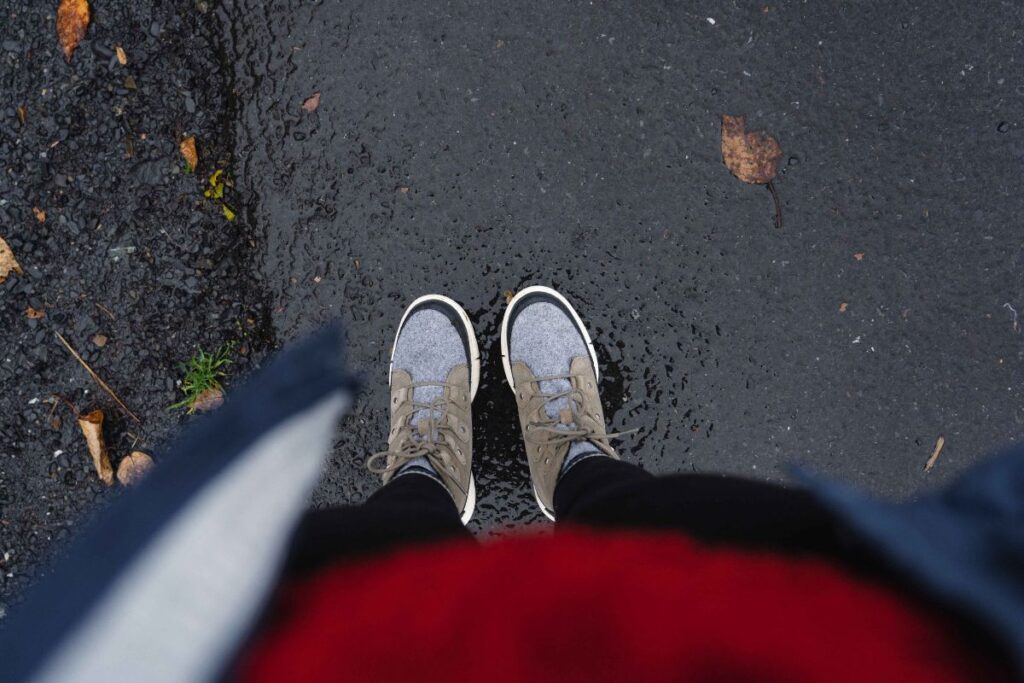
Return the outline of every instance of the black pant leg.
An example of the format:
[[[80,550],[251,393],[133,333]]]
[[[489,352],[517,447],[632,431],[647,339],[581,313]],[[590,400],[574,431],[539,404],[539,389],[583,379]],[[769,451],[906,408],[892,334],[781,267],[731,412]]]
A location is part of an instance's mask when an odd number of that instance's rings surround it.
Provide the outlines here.
[[[681,531],[702,541],[737,545],[746,547],[845,556],[846,552],[832,515],[807,492],[768,483],[721,475],[680,475],[656,477],[631,464],[605,457],[592,457],[581,461],[567,471],[555,491],[555,509],[558,522],[603,527],[623,527]]]
[[[444,486],[428,476],[411,473],[396,478],[378,490],[362,505],[312,510],[302,519],[293,537],[285,568],[285,575],[303,574],[340,560],[387,550],[404,545],[458,538],[473,539],[472,535],[462,523],[452,498]]]

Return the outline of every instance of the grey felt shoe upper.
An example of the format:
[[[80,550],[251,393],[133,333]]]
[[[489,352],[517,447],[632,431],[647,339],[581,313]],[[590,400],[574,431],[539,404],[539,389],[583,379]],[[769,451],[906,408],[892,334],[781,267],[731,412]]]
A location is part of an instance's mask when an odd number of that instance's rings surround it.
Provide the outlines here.
[[[528,288],[515,297],[506,312],[502,335],[506,374],[515,394],[535,495],[545,515],[554,520],[554,490],[567,458],[572,461],[592,454],[619,457],[608,441],[614,435],[607,434],[598,388],[598,373],[589,337],[579,318],[565,300],[548,288]]]
[[[475,383],[473,374],[479,372],[479,358],[468,319],[455,302],[429,300],[421,303],[416,302],[407,310],[396,337],[392,357],[390,400],[391,427],[388,437],[388,450],[371,456],[368,465],[371,471],[381,474],[385,484],[397,475],[414,472],[434,477],[449,490],[459,511],[467,522],[475,501],[475,485],[471,474],[472,451],[471,401]]]

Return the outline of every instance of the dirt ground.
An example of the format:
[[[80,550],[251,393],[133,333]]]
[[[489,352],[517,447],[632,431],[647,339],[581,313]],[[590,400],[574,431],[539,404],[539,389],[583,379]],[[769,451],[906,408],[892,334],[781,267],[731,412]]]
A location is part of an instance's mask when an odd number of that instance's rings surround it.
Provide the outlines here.
[[[25,271],[0,287],[0,604],[18,596],[47,557],[97,505],[118,493],[98,481],[71,409],[62,403],[54,410],[49,398],[59,394],[80,410],[102,408],[107,417],[106,437],[115,461],[135,447],[153,453],[161,440],[188,419],[167,407],[179,399],[180,365],[202,345],[207,351],[233,339],[239,343],[232,372],[243,372],[274,339],[254,263],[262,242],[244,218],[226,221],[221,208],[203,197],[205,181],[215,169],[232,167],[233,73],[217,44],[219,25],[212,13],[189,1],[94,1],[91,27],[68,65],[58,47],[55,26],[56,3],[5,1],[0,2],[0,229]],[[122,414],[55,338],[59,331],[141,419],[137,424]],[[200,165],[188,174],[178,152],[179,140],[193,134],[199,141]],[[119,44],[127,54],[127,65],[119,65],[114,50]],[[29,307],[46,313],[40,320],[25,315]],[[93,341],[97,334],[108,338],[102,348]],[[36,208],[46,211],[45,222],[35,218]]]

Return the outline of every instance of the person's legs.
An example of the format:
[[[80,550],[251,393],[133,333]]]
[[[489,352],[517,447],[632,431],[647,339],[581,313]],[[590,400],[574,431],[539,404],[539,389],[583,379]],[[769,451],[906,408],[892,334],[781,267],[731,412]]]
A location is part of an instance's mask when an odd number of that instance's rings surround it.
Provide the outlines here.
[[[440,295],[428,295],[415,300],[404,312],[393,344],[389,374],[391,423],[387,449],[370,457],[366,466],[382,477],[384,485],[362,505],[311,511],[299,524],[286,565],[286,572],[308,572],[337,559],[388,549],[401,544],[447,538],[472,538],[463,525],[471,518],[477,497],[471,469],[472,455],[471,403],[479,382],[479,351],[468,316],[457,303]]]
[[[312,510],[305,515],[294,535],[285,571],[291,574],[309,573],[343,558],[352,558],[410,544],[460,538],[469,540],[473,538],[462,522],[449,492],[433,478],[415,473],[408,473],[394,479],[377,491],[361,505]]]
[[[842,548],[832,516],[805,491],[731,476],[703,474],[692,474],[656,477],[631,464],[605,457],[593,457],[580,461],[564,473],[555,491],[555,511],[559,523],[615,528],[620,527],[681,531],[702,541],[726,543],[746,547],[832,555],[841,554]]]

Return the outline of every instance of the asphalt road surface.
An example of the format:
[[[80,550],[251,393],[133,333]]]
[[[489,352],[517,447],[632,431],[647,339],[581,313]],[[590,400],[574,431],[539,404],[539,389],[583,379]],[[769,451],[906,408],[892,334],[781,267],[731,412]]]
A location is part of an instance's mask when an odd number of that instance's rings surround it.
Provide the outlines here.
[[[119,455],[134,446],[153,450],[188,419],[165,408],[180,398],[178,365],[197,349],[236,340],[235,377],[263,361],[271,350],[334,317],[346,322],[351,362],[365,373],[365,392],[340,432],[315,505],[360,502],[378,485],[362,462],[386,443],[386,356],[403,307],[424,292],[448,293],[470,311],[484,354],[484,376],[474,408],[478,532],[501,533],[509,523],[541,521],[529,488],[514,406],[500,369],[497,332],[506,294],[533,283],[554,285],[574,302],[595,337],[610,428],[640,430],[620,445],[625,458],[656,472],[726,472],[783,482],[795,462],[890,498],[906,498],[939,485],[985,455],[1021,436],[1024,368],[1024,194],[1024,90],[1021,10],[1011,3],[600,2],[437,3],[227,0],[94,0],[90,30],[69,66],[56,47],[53,5],[0,0],[0,229],[27,271],[0,286],[0,615],[87,514],[115,494],[98,484],[70,413],[54,427],[47,398],[57,392],[83,409],[97,404],[108,412],[108,440]],[[785,152],[777,183],[785,225],[775,228],[770,193],[732,177],[720,161],[720,118],[745,114],[749,126],[775,134]],[[143,419],[136,425],[118,412],[52,338],[63,332]],[[231,222],[201,193],[218,168],[235,181],[227,196],[238,217]],[[201,159],[195,174],[184,173],[177,143],[195,134]],[[922,471],[940,435],[946,444],[931,472]],[[126,48],[128,65],[116,62],[115,45]],[[28,307],[48,312],[40,321],[25,317]]]

